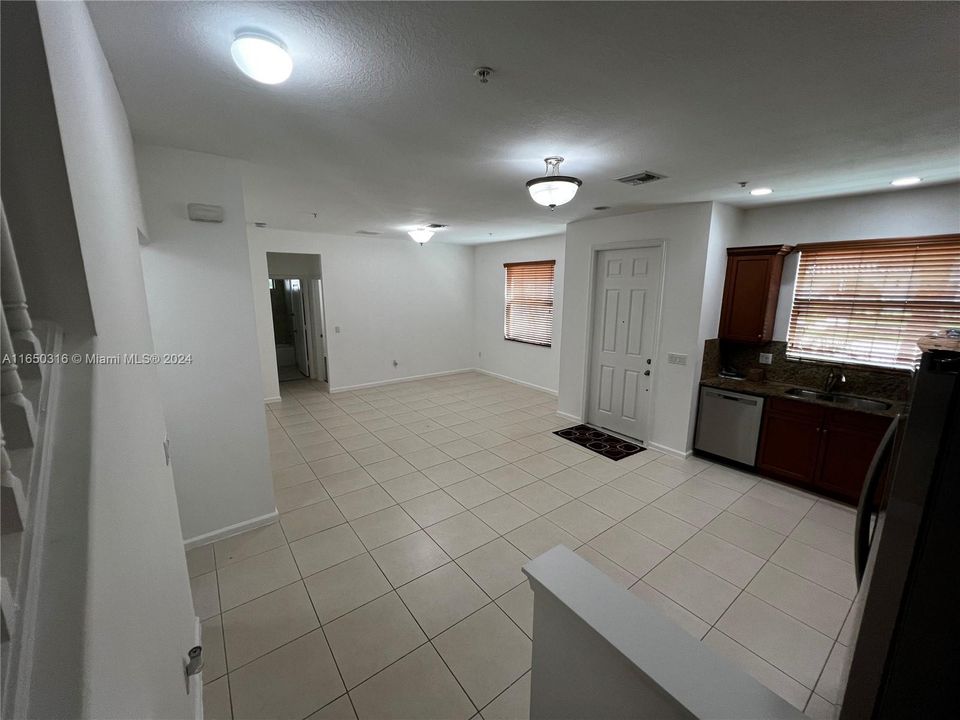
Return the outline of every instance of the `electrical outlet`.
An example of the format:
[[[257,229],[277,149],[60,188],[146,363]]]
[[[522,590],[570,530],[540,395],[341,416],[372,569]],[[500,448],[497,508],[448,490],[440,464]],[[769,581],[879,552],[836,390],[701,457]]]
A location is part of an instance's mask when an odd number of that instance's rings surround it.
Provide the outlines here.
[[[394,368],[398,367],[399,364],[397,360],[394,359],[392,363]]]
[[[335,330],[334,328],[335,334],[340,334],[341,330],[340,326],[335,326]]]
[[[478,358],[482,358],[482,351],[480,352],[478,352]]]
[[[667,358],[668,365],[669,364],[684,366],[687,365],[687,361],[688,357],[686,354],[672,353],[668,353]]]
[[[772,365],[772,353],[759,353],[759,363],[765,365]]]

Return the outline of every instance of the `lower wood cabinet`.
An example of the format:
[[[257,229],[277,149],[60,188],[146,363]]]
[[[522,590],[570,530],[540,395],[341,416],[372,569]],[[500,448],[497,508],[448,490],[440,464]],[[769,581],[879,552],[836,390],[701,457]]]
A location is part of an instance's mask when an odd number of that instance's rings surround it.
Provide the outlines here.
[[[771,398],[766,403],[756,466],[763,474],[852,503],[856,503],[871,461],[890,422],[890,418],[780,398]]]

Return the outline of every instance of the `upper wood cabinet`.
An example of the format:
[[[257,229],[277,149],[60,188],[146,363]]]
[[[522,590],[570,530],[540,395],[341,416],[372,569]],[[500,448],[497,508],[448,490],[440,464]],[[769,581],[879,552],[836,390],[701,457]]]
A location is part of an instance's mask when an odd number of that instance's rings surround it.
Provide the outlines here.
[[[784,257],[793,249],[789,246],[779,245],[738,248],[729,248],[718,337],[722,340],[759,343],[772,339]]]

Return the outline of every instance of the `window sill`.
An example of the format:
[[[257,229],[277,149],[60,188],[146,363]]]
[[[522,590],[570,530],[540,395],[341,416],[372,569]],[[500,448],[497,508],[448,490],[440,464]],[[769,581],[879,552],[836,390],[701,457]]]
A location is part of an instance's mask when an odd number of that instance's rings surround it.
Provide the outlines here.
[[[552,343],[540,343],[512,338],[504,337],[505,341],[518,343],[531,346],[548,348],[552,347]]]

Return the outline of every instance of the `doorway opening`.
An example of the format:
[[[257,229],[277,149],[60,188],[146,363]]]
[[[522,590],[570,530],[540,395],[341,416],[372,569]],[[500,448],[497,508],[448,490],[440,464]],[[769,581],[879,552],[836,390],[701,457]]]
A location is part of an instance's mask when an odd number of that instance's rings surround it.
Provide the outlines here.
[[[322,382],[328,381],[327,358],[324,325],[323,298],[319,255],[287,253],[267,253],[270,295],[278,378],[279,382],[312,380]]]

